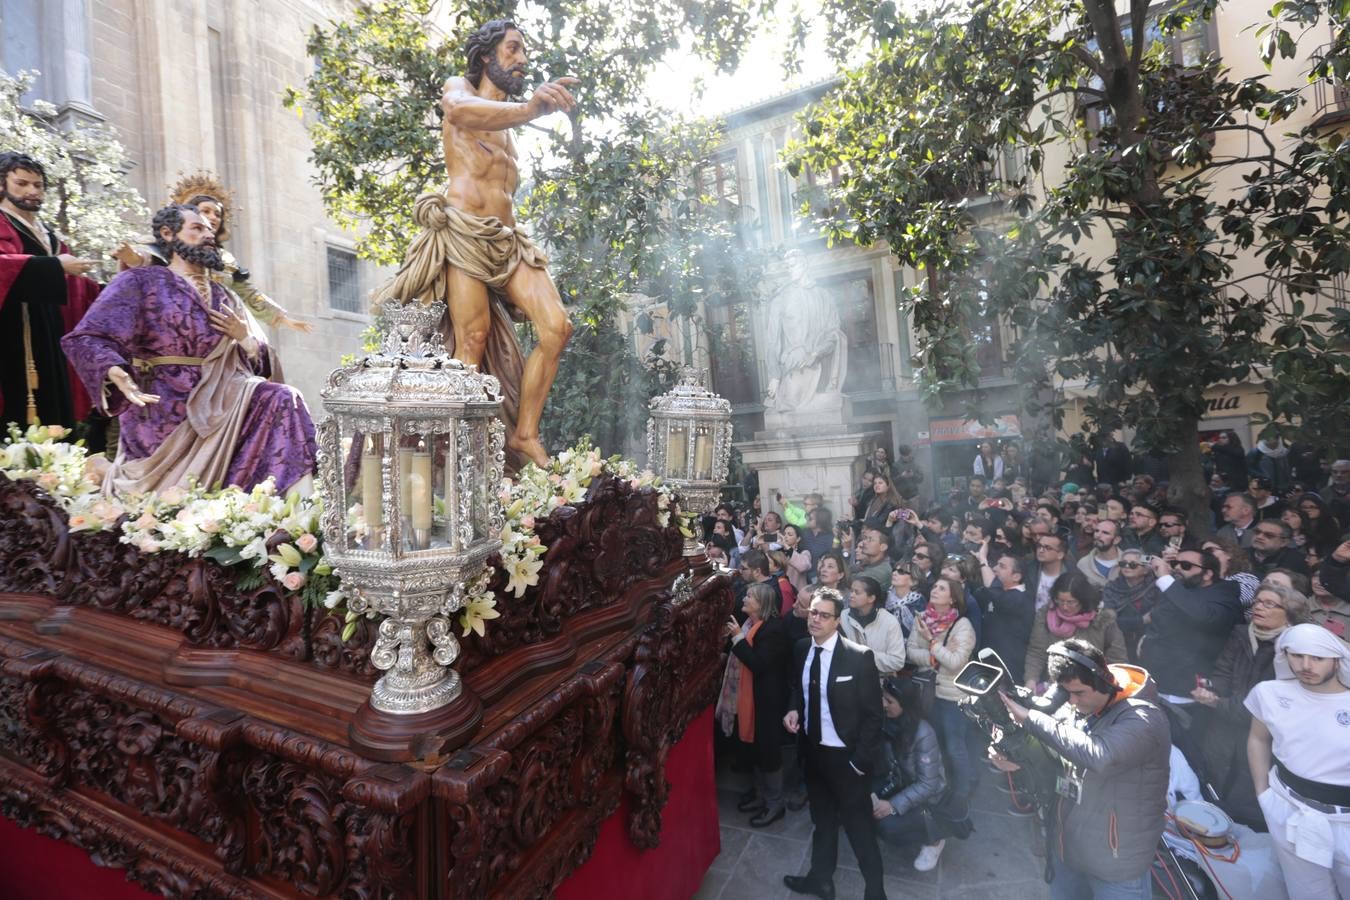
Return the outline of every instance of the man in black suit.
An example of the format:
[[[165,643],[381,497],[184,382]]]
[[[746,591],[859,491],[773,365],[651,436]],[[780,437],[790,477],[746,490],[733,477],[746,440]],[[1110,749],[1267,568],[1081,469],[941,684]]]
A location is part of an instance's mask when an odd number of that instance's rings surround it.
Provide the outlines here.
[[[845,603],[838,591],[822,588],[814,591],[808,616],[809,637],[796,644],[790,688],[792,693],[790,708],[783,721],[788,731],[798,736],[805,765],[805,778],[814,832],[810,868],[806,876],[786,875],[783,882],[793,891],[833,900],[833,876],[837,861],[839,826],[843,827],[856,856],[865,881],[865,900],[885,900],[882,869],[871,804],[871,774],[881,746],[882,707],[878,674],[871,650],[837,634]]]

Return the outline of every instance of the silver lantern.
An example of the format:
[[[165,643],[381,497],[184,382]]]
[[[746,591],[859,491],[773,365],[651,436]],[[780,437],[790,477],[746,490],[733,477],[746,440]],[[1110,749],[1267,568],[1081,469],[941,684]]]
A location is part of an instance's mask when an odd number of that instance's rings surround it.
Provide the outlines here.
[[[462,689],[459,675],[450,667],[460,654],[451,619],[474,589],[482,588],[491,574],[485,560],[500,549],[504,515],[498,496],[504,465],[504,428],[500,420],[501,388],[498,380],[448,356],[438,333],[446,305],[386,302],[382,310],[388,326],[379,350],[330,373],[322,395],[328,416],[317,428],[325,550],[348,593],[351,610],[384,614],[370,660],[385,673],[374,686],[369,706],[380,713],[401,716],[433,712],[458,698]]]
[[[728,400],[714,393],[705,386],[706,370],[685,367],[677,384],[668,392],[651,400],[647,432],[648,465],[679,494],[682,511],[698,516],[709,512],[714,508],[727,474],[732,440],[731,408]],[[686,538],[685,555],[696,555],[700,550],[697,538]]]

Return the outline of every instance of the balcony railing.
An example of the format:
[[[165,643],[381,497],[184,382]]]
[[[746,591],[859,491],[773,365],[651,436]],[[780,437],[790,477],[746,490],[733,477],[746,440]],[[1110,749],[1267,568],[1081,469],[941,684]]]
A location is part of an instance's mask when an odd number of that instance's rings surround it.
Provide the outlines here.
[[[1343,84],[1332,83],[1323,77],[1314,82],[1313,118],[1315,127],[1317,127],[1350,120],[1350,88]],[[1319,56],[1330,51],[1332,44],[1325,44],[1313,52]]]

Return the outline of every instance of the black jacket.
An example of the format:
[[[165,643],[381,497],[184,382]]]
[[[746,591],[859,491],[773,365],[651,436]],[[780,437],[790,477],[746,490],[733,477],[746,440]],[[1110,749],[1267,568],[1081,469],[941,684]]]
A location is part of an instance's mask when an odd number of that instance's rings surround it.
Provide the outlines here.
[[[1141,664],[1155,680],[1161,693],[1186,697],[1196,688],[1196,674],[1209,675],[1232,630],[1244,617],[1237,583],[1223,580],[1206,587],[1187,588],[1177,579],[1159,597],[1150,613],[1151,619],[1146,631],[1141,652]]]
[[[1249,556],[1254,574],[1262,578],[1271,571],[1278,568],[1288,569],[1299,573],[1308,574],[1308,569],[1306,559],[1306,551],[1293,547],[1285,547],[1263,560],[1259,559],[1257,553],[1253,550],[1249,550]]]
[[[1122,442],[1113,442],[1095,451],[1094,460],[1096,466],[1098,483],[1105,483],[1115,487],[1122,482],[1128,481],[1132,474],[1132,456],[1130,451]]]
[[[870,774],[879,762],[883,716],[879,676],[872,651],[868,648],[844,638],[841,633],[832,656],[829,671],[820,673],[826,681],[826,693],[834,727],[849,752],[849,760],[859,772]],[[798,731],[799,741],[806,742],[806,713],[802,683],[812,639],[806,638],[795,645],[789,682],[791,708],[797,711],[801,726]]]
[[[757,751],[762,748],[772,751],[781,746],[785,733],[782,722],[788,707],[792,643],[787,622],[777,617],[772,617],[765,620],[756,633],[753,647],[748,640],[735,641],[731,650],[753,675],[755,746]]]
[[[1262,641],[1253,652],[1247,624],[1241,624],[1234,628],[1215,663],[1212,676],[1213,690],[1220,699],[1209,718],[1202,739],[1207,781],[1220,793],[1225,811],[1241,822],[1259,831],[1266,831],[1264,816],[1256,799],[1246,755],[1246,742],[1252,717],[1243,703],[1251,688],[1261,681],[1274,679],[1274,641]]]
[[[978,590],[975,595],[981,607],[982,622],[980,647],[994,649],[1003,660],[1017,684],[1023,684],[1025,657],[1036,613],[1034,586],[1026,586],[1021,590],[1004,590],[996,585]]]

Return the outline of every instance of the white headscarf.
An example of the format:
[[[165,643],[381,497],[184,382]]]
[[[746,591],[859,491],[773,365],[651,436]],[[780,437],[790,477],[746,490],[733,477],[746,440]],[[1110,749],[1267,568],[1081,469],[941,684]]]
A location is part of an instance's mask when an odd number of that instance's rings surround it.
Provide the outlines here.
[[[1320,625],[1305,622],[1287,629],[1277,638],[1274,665],[1277,679],[1291,679],[1296,678],[1287,659],[1287,652],[1339,660],[1338,679],[1342,685],[1350,688],[1350,649],[1339,637]]]

